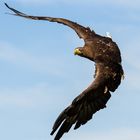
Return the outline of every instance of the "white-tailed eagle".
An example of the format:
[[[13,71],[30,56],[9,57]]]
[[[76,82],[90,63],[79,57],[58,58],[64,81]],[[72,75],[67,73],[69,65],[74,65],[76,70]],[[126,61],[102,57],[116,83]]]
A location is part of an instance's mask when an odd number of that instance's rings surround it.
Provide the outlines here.
[[[94,62],[95,62],[95,67],[96,67],[94,79],[87,89],[84,90],[80,95],[76,97],[68,107],[60,114],[56,120],[52,129],[51,135],[53,135],[57,130],[57,133],[54,139],[55,140],[59,140],[62,136],[65,133],[69,131],[73,124],[75,129],[79,128],[82,125],[86,123],[92,118],[93,114],[100,110],[101,109],[105,108],[106,106],[107,101],[109,100],[111,96],[111,92],[114,92],[118,87],[120,85],[123,74],[123,69],[121,63],[121,56],[120,51],[117,45],[110,37],[106,37],[96,34],[94,31],[87,27],[84,27],[72,21],[62,18],[47,17],[39,16],[34,16],[28,15],[16,10],[16,9],[9,7],[5,2],[5,4],[8,8],[14,12],[14,15],[30,19],[37,20],[46,20],[52,22],[57,22],[61,24],[63,24],[70,27],[71,28],[76,32],[79,37],[83,39],[85,43],[83,47],[79,47],[74,50],[74,54],[79,56],[84,57]]]

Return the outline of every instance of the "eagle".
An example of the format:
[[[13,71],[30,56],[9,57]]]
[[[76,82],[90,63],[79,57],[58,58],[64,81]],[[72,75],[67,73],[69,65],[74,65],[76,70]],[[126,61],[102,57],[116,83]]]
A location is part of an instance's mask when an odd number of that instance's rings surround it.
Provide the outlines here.
[[[10,7],[5,3],[6,7],[13,11],[13,15],[23,17],[28,19],[37,20],[46,20],[51,22],[55,22],[66,25],[74,30],[80,38],[84,40],[84,46],[82,47],[78,47],[74,49],[74,54],[79,56],[82,57],[86,58],[95,63],[95,73],[93,82],[79,95],[73,100],[71,104],[62,111],[56,120],[53,126],[51,134],[52,135],[57,131],[56,135],[54,139],[55,140],[60,140],[64,133],[67,133],[74,124],[74,129],[76,129],[88,122],[96,112],[100,110],[105,108],[107,103],[111,96],[111,92],[113,92],[117,89],[120,84],[124,74],[121,62],[121,54],[117,44],[113,41],[111,37],[107,36],[102,36],[96,33],[88,27],[86,27],[82,26],[75,22],[62,18],[47,17],[41,16],[36,16],[28,15]]]

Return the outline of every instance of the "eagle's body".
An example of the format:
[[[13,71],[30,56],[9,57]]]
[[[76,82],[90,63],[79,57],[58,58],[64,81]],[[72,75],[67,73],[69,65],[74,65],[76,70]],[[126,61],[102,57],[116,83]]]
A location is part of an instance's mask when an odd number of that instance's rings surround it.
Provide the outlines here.
[[[78,36],[84,40],[85,44],[83,47],[79,47],[75,49],[74,53],[79,56],[84,57],[90,60],[95,62],[95,66],[96,68],[95,73],[94,80],[88,88],[83,91],[80,95],[76,97],[73,101],[59,116],[55,122],[52,130],[51,135],[58,129],[59,129],[55,137],[55,140],[59,140],[65,132],[68,132],[73,124],[75,124],[74,130],[78,128],[92,118],[93,114],[99,110],[105,108],[106,106],[107,101],[109,100],[111,96],[110,92],[114,92],[120,84],[121,83],[121,79],[123,75],[123,71],[121,63],[121,56],[120,51],[116,43],[112,41],[112,39],[108,37],[104,37],[97,34],[89,28],[84,27],[76,23],[66,19],[60,18],[47,17],[31,16],[27,15],[16,10],[10,7],[6,4],[5,4],[8,8],[14,12],[16,16],[20,16],[26,18],[36,20],[47,20],[51,22],[57,22],[65,25],[70,27],[71,28],[76,32]]]

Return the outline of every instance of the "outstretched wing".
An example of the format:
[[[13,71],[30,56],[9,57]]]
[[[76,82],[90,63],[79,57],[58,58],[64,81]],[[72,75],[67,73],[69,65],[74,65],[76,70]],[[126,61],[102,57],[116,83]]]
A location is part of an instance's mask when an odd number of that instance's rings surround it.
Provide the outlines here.
[[[38,16],[33,16],[25,14],[15,9],[10,7],[5,3],[6,7],[13,11],[15,14],[12,14],[18,16],[19,16],[30,19],[37,20],[46,20],[52,22],[56,22],[66,25],[70,27],[74,30],[75,30],[75,31],[79,37],[85,40],[89,38],[91,38],[92,35],[95,34],[94,31],[91,31],[90,28],[86,27],[88,28],[86,28],[80,25],[75,22],[73,22],[69,20],[61,18],[46,17]]]
[[[111,96],[111,95],[107,87],[106,86],[107,80],[103,74],[102,71],[99,66],[99,70],[98,67],[96,71],[96,75],[95,79],[89,87],[85,90],[77,97],[73,100],[72,104],[65,109],[59,116],[55,122],[51,134],[52,136],[59,127],[59,129],[54,140],[59,140],[62,136],[65,133],[69,131],[73,124],[75,124],[74,130],[78,128],[92,118],[93,114],[97,112],[98,110],[102,109],[107,106],[106,105],[107,102]]]

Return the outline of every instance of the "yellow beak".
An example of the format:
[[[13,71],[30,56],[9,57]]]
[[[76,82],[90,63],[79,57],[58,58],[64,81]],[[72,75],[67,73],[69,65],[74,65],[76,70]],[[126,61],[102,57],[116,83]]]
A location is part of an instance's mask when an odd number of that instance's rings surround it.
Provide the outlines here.
[[[75,49],[74,51],[74,55],[81,55],[82,53],[79,49]]]

